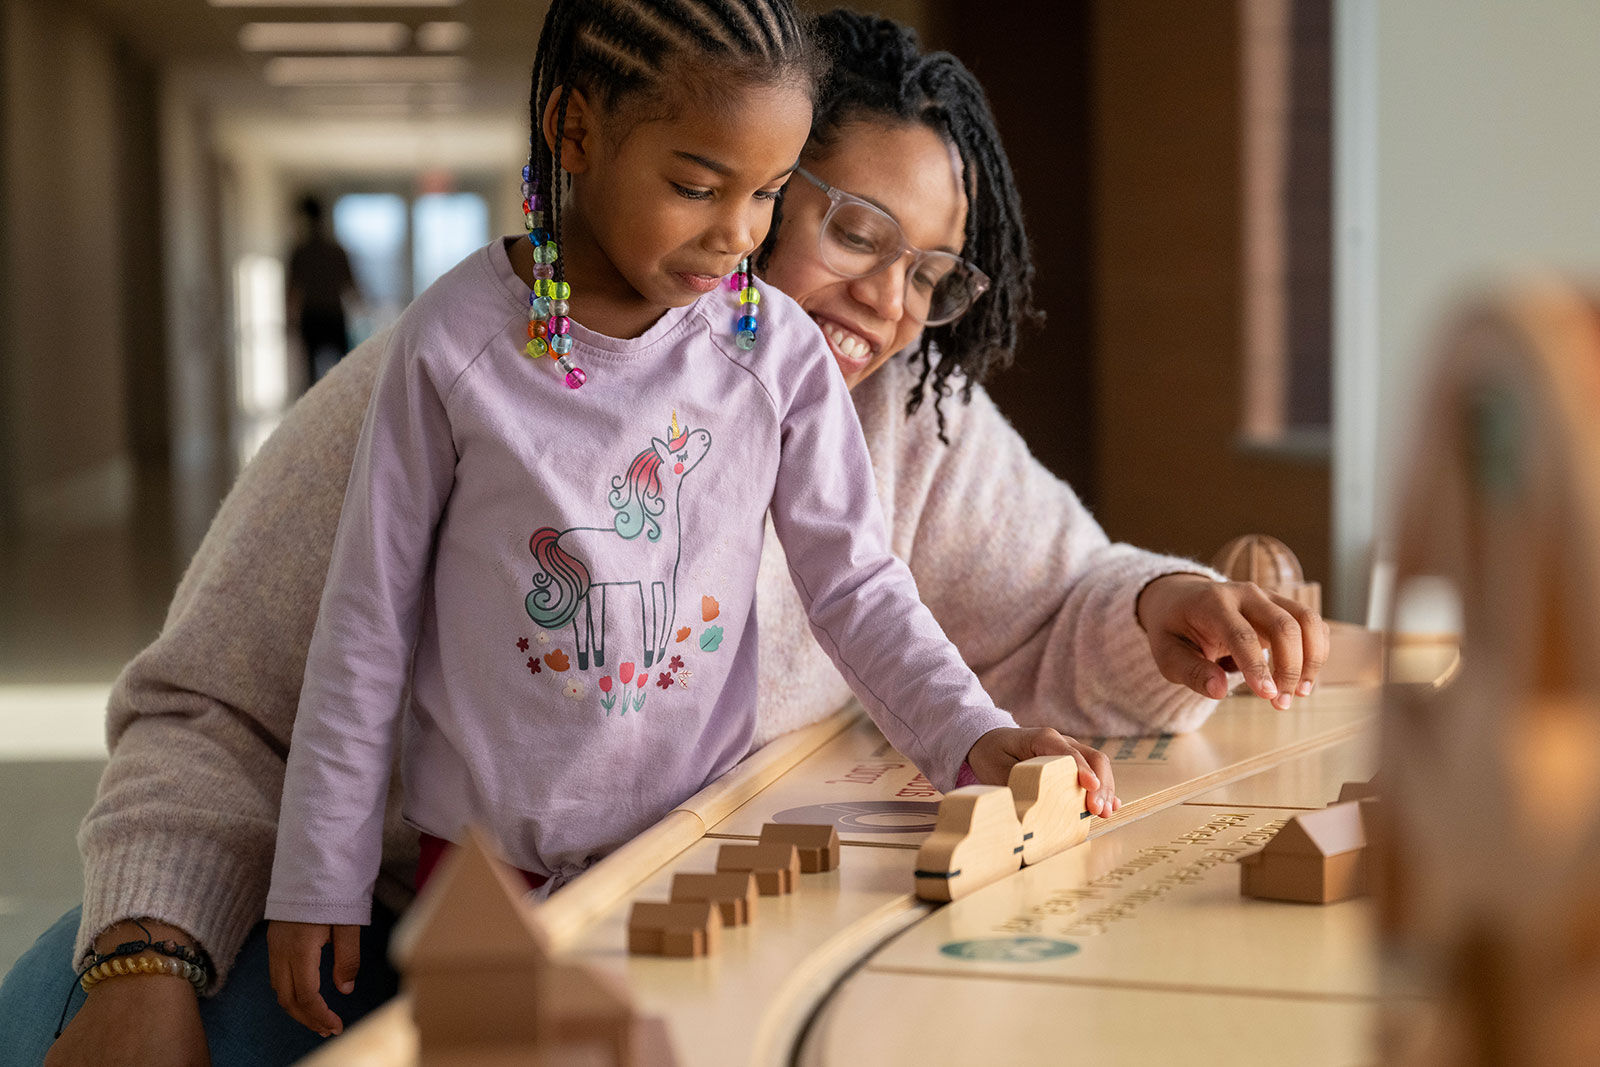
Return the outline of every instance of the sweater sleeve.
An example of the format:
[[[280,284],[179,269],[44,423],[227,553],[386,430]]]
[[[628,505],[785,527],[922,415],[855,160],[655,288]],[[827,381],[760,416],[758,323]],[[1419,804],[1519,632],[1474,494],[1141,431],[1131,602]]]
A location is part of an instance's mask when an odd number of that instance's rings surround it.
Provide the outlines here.
[[[217,969],[213,992],[225,981],[239,947],[262,913],[269,875],[285,758],[309,640],[354,448],[385,333],[360,345],[295,406],[243,472],[222,505],[177,589],[160,636],[126,666],[111,692],[107,728],[110,759],[78,838],[84,866],[84,901],[73,959],[81,959],[100,932],[123,919],[149,917],[183,928],[198,940]]]
[[[1074,736],[1181,732],[1198,728],[1217,703],[1163,678],[1134,610],[1143,586],[1166,573],[1189,572],[1218,577],[1199,563],[1111,542],[1071,488],[1042,465],[981,387],[968,404],[946,402],[949,447],[938,441],[929,411],[908,419],[897,439],[900,472],[895,485],[895,525],[914,524],[909,563],[925,601],[996,700],[1025,725],[1051,726]],[[897,387],[892,399],[903,410],[904,387]]]
[[[971,746],[987,731],[1015,723],[996,707],[921,600],[909,569],[890,551],[867,448],[844,381],[825,354],[821,358],[789,357],[805,363],[781,423],[781,458],[771,507],[773,522],[814,635],[888,739],[915,762],[938,789],[950,790]]]
[[[271,920],[362,925],[370,921],[371,896],[381,859],[384,805],[412,652],[418,629],[435,530],[453,484],[456,450],[444,403],[453,380],[435,380],[436,368],[417,351],[423,346],[397,334],[384,358],[357,445],[316,625],[312,636],[287,765],[272,877],[264,915]]]

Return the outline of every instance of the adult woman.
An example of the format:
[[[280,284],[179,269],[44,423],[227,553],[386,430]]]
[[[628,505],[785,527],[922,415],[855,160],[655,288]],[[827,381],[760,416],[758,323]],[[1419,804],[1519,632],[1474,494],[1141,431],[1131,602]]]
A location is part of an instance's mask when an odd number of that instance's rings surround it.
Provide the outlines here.
[[[1007,356],[1028,306],[1028,252],[1009,172],[979,88],[953,58],[920,55],[914,38],[894,24],[836,12],[821,24],[841,64],[819,106],[813,142],[766,255],[765,278],[797,299],[828,336],[862,418],[895,551],[909,562],[925,600],[999,703],[1025,723],[1113,734],[1193,728],[1207,715],[1226,682],[1219,660],[1233,656],[1257,689],[1282,703],[1313,680],[1326,646],[1320,623],[1250,587],[1217,583],[1193,564],[1110,544],[1067,487],[1042,469],[974,382]],[[97,1063],[105,1054],[186,1063],[238,1064],[291,1063],[317,1039],[272,1005],[260,917],[268,879],[283,768],[305,658],[356,435],[382,347],[380,338],[356,350],[296,408],[235,486],[179,588],[164,633],[118,680],[111,707],[112,760],[80,837],[85,859],[85,905],[45,934],[9,977],[0,1004],[11,1037],[0,1063],[38,1063],[52,1026],[43,1002],[66,993],[66,964],[92,942],[101,953],[138,935],[137,916],[152,936],[199,944],[215,971],[210,997],[198,1003],[183,983],[123,978],[95,987],[48,1056],[51,1064]],[[757,743],[822,717],[849,693],[812,640],[776,543],[769,536],[759,596],[763,701]],[[348,1021],[393,991],[380,949],[393,913],[406,903],[416,840],[391,807],[378,899],[388,907],[363,937],[361,977],[352,997],[333,1006]],[[966,403],[946,402],[950,376],[963,374]],[[1093,756],[1107,787],[1094,805],[1111,804],[1109,763]],[[1271,644],[1279,696],[1256,634]],[[326,974],[324,987],[342,986],[348,975]],[[935,404],[911,412],[929,390]]]

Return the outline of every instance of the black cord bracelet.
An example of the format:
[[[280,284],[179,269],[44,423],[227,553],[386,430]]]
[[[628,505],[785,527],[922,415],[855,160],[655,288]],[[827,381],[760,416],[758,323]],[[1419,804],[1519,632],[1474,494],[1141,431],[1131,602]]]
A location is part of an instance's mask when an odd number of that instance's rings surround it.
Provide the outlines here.
[[[147,927],[137,919],[129,920],[143,932],[144,938],[121,943],[110,952],[102,954],[90,953],[91,959],[74,975],[73,988],[78,987],[89,972],[106,961],[138,955],[150,951],[191,964],[205,974],[205,984],[209,984],[215,977],[214,969],[207,954],[172,940],[155,941]],[[73,989],[69,989],[54,1037],[59,1038],[65,1026],[67,1013],[70,1008]]]

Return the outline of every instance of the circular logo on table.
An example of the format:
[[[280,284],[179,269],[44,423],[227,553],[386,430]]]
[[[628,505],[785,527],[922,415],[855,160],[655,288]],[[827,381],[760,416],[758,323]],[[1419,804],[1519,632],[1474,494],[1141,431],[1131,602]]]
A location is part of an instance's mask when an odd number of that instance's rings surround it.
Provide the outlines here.
[[[1013,937],[951,942],[942,946],[940,950],[943,955],[965,960],[1028,963],[1076,954],[1080,947],[1073,943],[1044,937]]]
[[[841,831],[862,834],[898,834],[931,833],[935,827],[939,804],[935,802],[890,800],[837,802],[787,809],[772,816],[772,820],[779,823],[831,824]]]

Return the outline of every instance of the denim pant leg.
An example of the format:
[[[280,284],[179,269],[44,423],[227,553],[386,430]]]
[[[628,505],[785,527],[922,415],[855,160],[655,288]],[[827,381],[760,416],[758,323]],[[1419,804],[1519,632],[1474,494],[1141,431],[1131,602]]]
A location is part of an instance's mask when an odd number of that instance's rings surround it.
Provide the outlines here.
[[[201,1000],[201,1014],[213,1063],[222,1067],[287,1067],[310,1053],[324,1040],[289,1017],[279,1006],[270,985],[265,923],[260,923],[248,935],[224,988],[215,996]],[[43,934],[17,962],[0,989],[0,1067],[39,1067],[51,1043],[73,978],[69,965],[81,909],[73,909]],[[398,976],[387,959],[387,944],[395,922],[393,914],[375,902],[371,925],[361,928],[361,967],[354,993],[345,997],[332,988],[332,948],[325,949],[322,969],[324,997],[348,1027],[398,991]],[[85,998],[78,990],[72,996],[69,1020]]]

